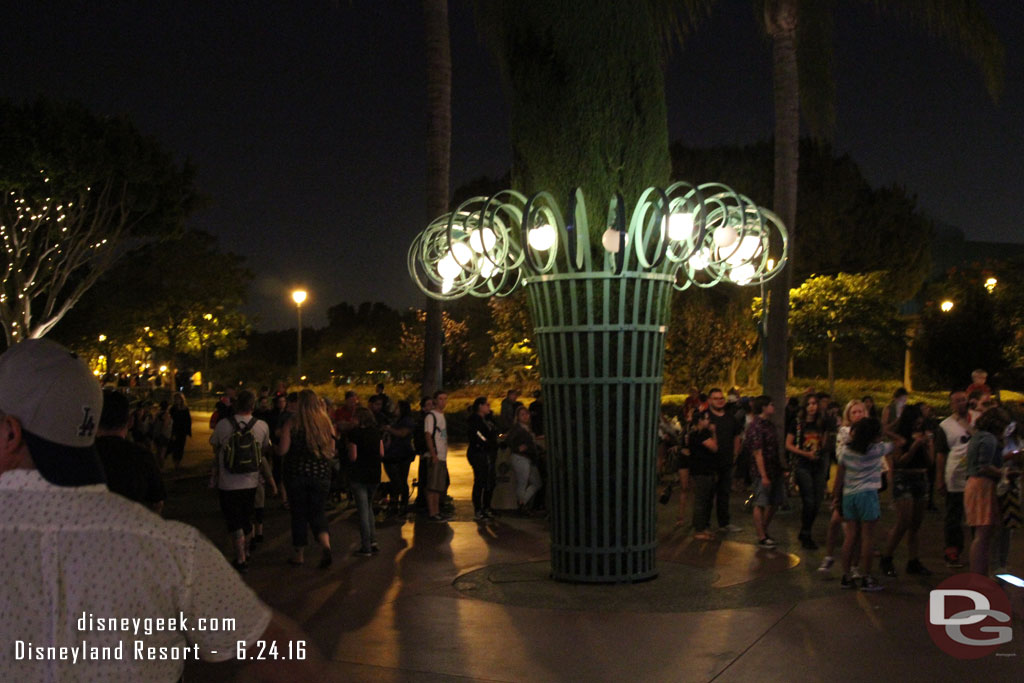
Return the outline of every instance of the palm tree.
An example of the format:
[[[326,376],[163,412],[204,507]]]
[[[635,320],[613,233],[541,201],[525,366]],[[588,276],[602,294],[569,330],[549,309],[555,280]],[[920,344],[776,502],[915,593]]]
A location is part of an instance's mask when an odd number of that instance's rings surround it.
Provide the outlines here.
[[[428,222],[448,211],[449,201],[451,129],[451,57],[447,0],[423,0],[426,53],[428,109],[429,113],[427,143],[427,205],[426,218]],[[442,350],[444,339],[441,301],[427,296],[426,301],[426,327],[424,340],[424,361],[422,387],[423,395],[430,395],[442,386]]]
[[[757,0],[766,31],[772,39],[775,122],[774,209],[788,228],[790,244],[790,259],[783,274],[771,283],[764,374],[765,393],[785,397],[788,360],[787,342],[789,297],[797,239],[796,220],[800,117],[802,111],[812,134],[817,137],[828,137],[834,124],[833,82],[830,71],[833,3],[820,0]],[[897,17],[913,20],[923,25],[930,33],[953,43],[979,65],[991,96],[997,100],[1002,84],[1004,49],[977,1],[922,0],[886,2],[873,2],[879,9]],[[801,81],[809,85],[801,90]]]

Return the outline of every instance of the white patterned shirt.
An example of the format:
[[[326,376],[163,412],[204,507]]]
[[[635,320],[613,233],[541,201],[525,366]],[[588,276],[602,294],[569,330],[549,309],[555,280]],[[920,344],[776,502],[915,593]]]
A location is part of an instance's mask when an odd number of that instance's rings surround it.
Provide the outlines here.
[[[7,470],[0,480],[0,681],[175,681],[181,676],[186,658],[221,662],[235,657],[237,640],[257,640],[268,626],[272,613],[238,576],[215,547],[193,526],[164,520],[138,504],[109,492],[105,486],[57,487],[44,480],[36,470]],[[233,629],[212,630],[211,618],[236,620]]]

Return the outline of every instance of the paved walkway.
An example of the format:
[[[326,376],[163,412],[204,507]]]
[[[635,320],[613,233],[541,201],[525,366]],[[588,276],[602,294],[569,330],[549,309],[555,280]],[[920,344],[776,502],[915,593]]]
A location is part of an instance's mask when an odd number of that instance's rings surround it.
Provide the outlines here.
[[[353,510],[336,510],[329,515],[336,560],[331,570],[286,565],[290,542],[288,515],[277,500],[268,502],[266,536],[246,579],[266,602],[296,620],[329,660],[340,681],[588,681],[595,680],[691,681],[810,680],[1018,680],[1024,653],[1024,629],[1018,614],[1014,640],[994,656],[967,662],[948,657],[931,642],[924,625],[928,590],[953,573],[941,563],[941,514],[927,513],[923,531],[924,563],[935,571],[935,577],[886,579],[884,592],[869,594],[839,590],[838,571],[825,578],[815,570],[823,552],[805,553],[796,541],[798,513],[779,515],[775,530],[785,549],[768,553],[755,549],[750,517],[734,504],[732,519],[746,530],[705,543],[693,542],[686,528],[674,529],[676,500],[659,508],[659,579],[632,586],[581,586],[556,583],[546,578],[547,535],[543,519],[506,517],[485,526],[474,524],[468,499],[472,474],[458,449],[449,460],[458,516],[447,525],[412,518],[382,523],[377,527],[382,553],[370,559],[351,556],[359,541]],[[170,481],[166,516],[193,523],[226,548],[215,497],[206,487],[200,463],[208,457],[208,430],[196,426],[196,447],[189,450],[182,475]],[[246,674],[236,665],[199,665],[186,669],[187,681],[218,681]],[[1024,569],[1024,541],[1018,540],[1010,564]],[[887,510],[881,526],[886,529],[892,513]],[[824,536],[824,521],[820,519],[817,536]]]

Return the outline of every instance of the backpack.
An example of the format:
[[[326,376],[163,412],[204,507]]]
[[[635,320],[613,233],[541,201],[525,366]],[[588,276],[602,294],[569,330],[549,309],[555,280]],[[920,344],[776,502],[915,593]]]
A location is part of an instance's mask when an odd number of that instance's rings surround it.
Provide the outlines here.
[[[234,416],[228,418],[235,429],[224,446],[222,454],[225,470],[232,474],[246,474],[258,472],[262,461],[261,444],[251,430],[257,421],[254,417],[246,424],[240,425]]]
[[[426,440],[425,423],[427,415],[434,421],[433,433],[435,434],[440,431],[437,425],[436,417],[429,413],[421,420],[417,420],[416,426],[413,432],[413,443],[416,454],[429,454],[429,448]]]

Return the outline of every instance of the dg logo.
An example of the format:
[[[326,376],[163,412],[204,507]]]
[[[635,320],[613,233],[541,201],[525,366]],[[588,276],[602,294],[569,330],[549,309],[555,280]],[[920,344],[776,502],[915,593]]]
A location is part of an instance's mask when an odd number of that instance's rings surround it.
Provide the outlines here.
[[[948,654],[961,659],[976,659],[992,654],[1002,645],[1012,641],[1011,608],[1008,596],[993,580],[979,574],[967,573],[951,577],[929,592],[927,623],[929,635],[938,647]]]

